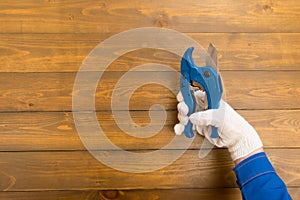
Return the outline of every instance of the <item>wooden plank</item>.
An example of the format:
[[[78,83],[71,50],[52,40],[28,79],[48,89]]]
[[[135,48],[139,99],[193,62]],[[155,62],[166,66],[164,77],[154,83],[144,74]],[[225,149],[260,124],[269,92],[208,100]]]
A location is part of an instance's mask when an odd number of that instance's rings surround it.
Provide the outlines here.
[[[299,32],[300,28],[299,5],[299,1],[295,0],[286,1],[282,0],[276,0],[271,2],[267,2],[263,0],[253,2],[249,0],[238,2],[231,0],[225,2],[213,0],[205,0],[201,1],[189,0],[183,4],[179,0],[155,1],[148,0],[143,2],[136,0],[113,1],[95,0],[88,1],[78,0],[65,1],[57,0],[40,1],[32,0],[23,1],[21,0],[15,0],[9,1],[5,0],[0,3],[0,12],[1,16],[0,27],[1,33],[114,33],[137,27],[153,26],[170,28],[178,30],[182,32]]]
[[[100,198],[100,192],[96,191],[44,191],[40,191],[36,192],[36,191],[32,192],[26,191],[28,192],[0,192],[0,197],[1,199],[10,200],[49,200],[47,199],[56,200],[74,200],[72,199],[81,200],[99,200]]]
[[[142,200],[165,199],[177,199],[188,198],[189,200],[204,199],[212,199],[221,198],[225,200],[230,200],[241,199],[241,196],[239,190],[230,188],[231,189],[187,189],[165,190],[130,190],[120,191],[116,190],[100,191],[54,191],[32,192],[0,192],[0,198],[8,200],[44,200],[48,199],[55,200],[62,199],[66,200],[70,199],[87,200],[108,200],[112,199],[117,200]]]
[[[241,200],[240,190],[236,188],[223,188],[221,189],[178,189],[170,190],[172,189],[164,190],[119,190],[97,191],[57,191],[17,192],[0,192],[0,198],[7,200],[49,200],[47,199],[56,200],[71,200],[75,199],[80,200],[118,200],[148,200],[161,199],[166,200],[170,199],[179,200],[183,199],[196,200],[203,199],[207,200],[211,199],[234,200]],[[300,196],[300,188],[288,188],[289,192],[294,200]]]
[[[249,0],[238,3],[232,0],[221,2],[214,0],[195,1],[189,0],[183,5],[181,1],[170,0],[164,1],[152,0],[140,1],[72,0],[68,2],[57,0],[35,1],[5,0],[0,2],[0,92],[0,191],[0,199],[163,199],[241,199],[239,191],[236,187],[234,175],[231,169],[233,165],[225,149],[214,149],[205,159],[199,160],[198,149],[203,140],[198,136],[187,152],[170,166],[151,173],[133,174],[116,171],[100,163],[87,152],[81,142],[75,129],[71,111],[72,107],[72,90],[77,70],[86,56],[97,44],[113,34],[132,28],[150,26],[171,28],[186,33],[206,47],[209,42],[214,42],[219,49],[221,68],[226,87],[227,99],[257,129],[264,143],[271,160],[279,174],[287,184],[293,197],[299,197],[300,179],[300,144],[295,138],[299,138],[299,108],[300,82],[299,59],[300,3],[296,0],[285,1],[279,0],[268,2],[261,0],[254,2]],[[125,72],[138,65],[151,62],[167,64],[179,71],[180,57],[158,50],[144,49],[126,54],[114,62],[108,69],[98,87],[96,98],[98,120],[113,143],[124,149],[142,153],[160,148],[171,140],[174,134],[172,128],[176,121],[176,102],[173,94],[166,89],[156,85],[150,85],[139,88],[132,96],[129,109],[122,106],[122,110],[130,109],[134,121],[143,126],[150,122],[146,112],[152,104],[159,102],[166,106],[168,117],[164,129],[153,138],[139,139],[124,134],[114,123],[114,116],[110,110],[110,97],[116,83]],[[135,84],[149,76],[155,80],[166,79],[173,89],[178,90],[178,78],[175,73],[165,72],[161,73],[156,69],[149,69],[153,72],[138,72],[131,84]],[[106,151],[101,154],[118,156],[117,160],[124,160],[120,151]],[[124,102],[124,92],[129,90],[130,85],[123,85],[118,103]],[[144,159],[137,169],[158,164]],[[168,152],[174,152],[178,150],[165,150],[159,157],[164,162]]]
[[[235,178],[232,170],[233,164],[226,149],[213,150],[205,159],[198,159],[198,150],[189,150],[180,158],[170,165],[164,168],[153,172],[141,174],[121,172],[105,166],[95,159],[87,152],[4,152],[0,153],[1,169],[0,189],[6,191],[26,191],[49,190],[79,190],[100,189],[143,189],[206,188],[236,187]],[[266,151],[278,173],[289,187],[300,187],[300,161],[299,157],[300,149],[270,149]],[[113,155],[112,159],[116,159],[119,163],[122,159],[125,164],[124,168],[127,166],[128,160],[123,160],[123,153],[118,151],[113,151],[109,152],[98,152],[104,153],[108,156]],[[154,162],[143,159],[141,164],[134,164],[136,169],[140,168],[144,169],[150,166],[158,165],[157,161]],[[176,150],[170,150],[168,151],[161,151],[159,155],[163,164],[169,154]]]
[[[0,54],[0,72],[77,72],[82,62],[91,50],[99,43],[109,37],[109,34],[0,34],[0,42],[1,40],[0,52],[4,52]],[[206,48],[210,42],[214,42],[219,52],[220,70],[299,70],[300,60],[300,33],[241,33],[198,33],[196,34],[187,34]],[[179,71],[180,57],[165,51],[149,49],[142,49],[125,54],[111,64],[107,71],[127,71],[136,66],[147,63],[159,63],[168,65]]]
[[[223,71],[222,75],[224,82],[228,102],[236,109],[290,109],[299,108],[300,102],[299,96],[300,92],[299,88],[300,84],[300,71],[280,71],[276,72],[260,71]],[[3,93],[0,97],[0,111],[70,111],[72,108],[72,93],[74,81],[76,73],[0,73],[0,89]],[[102,76],[97,89],[96,96],[96,110],[111,110],[111,98],[112,90],[121,92],[119,99],[114,98],[114,105],[119,105],[121,110],[128,110],[128,108],[120,106],[127,102],[124,95],[129,93],[133,84],[140,86],[131,96],[129,110],[148,110],[151,105],[158,103],[165,106],[166,110],[175,110],[177,102],[174,95],[166,88],[160,85],[155,84],[141,85],[147,83],[145,79],[154,80],[165,80],[164,85],[169,85],[171,89],[177,93],[178,89],[179,73],[175,72],[134,72],[126,73],[126,77],[130,77],[130,83],[121,84],[117,89],[114,89],[116,82],[125,74],[120,72],[107,72]],[[90,80],[95,77],[95,73],[91,72],[86,74],[85,80]],[[83,86],[80,92],[84,92],[90,88],[90,86]],[[83,99],[85,103],[89,97],[82,93]],[[86,104],[78,109],[86,110]]]
[[[209,199],[213,200],[217,199],[228,200],[239,200],[242,198],[239,189],[235,188],[224,188],[220,189],[187,189],[165,190],[141,190],[135,191],[137,190],[125,191],[114,191],[114,193],[110,191],[111,196],[113,196],[112,194],[118,194],[117,199],[124,200],[143,200],[166,199],[170,199],[179,200],[183,199],[196,200],[202,199],[209,200]],[[289,192],[293,198],[300,197],[299,188],[289,188]],[[102,191],[103,196],[106,197]]]
[[[71,113],[65,112],[43,112],[39,113],[23,112],[21,113],[0,113],[0,151],[33,151],[56,150],[85,150],[75,128],[74,121]],[[243,116],[252,124],[259,134],[264,144],[264,148],[300,148],[300,142],[296,138],[300,138],[299,122],[300,124],[300,110],[239,110],[238,112]],[[97,113],[98,120],[107,137],[115,144],[123,149],[158,149],[166,145],[173,139],[174,135],[173,127],[177,122],[177,111],[167,111],[167,119],[162,129],[153,137],[141,139],[125,134],[118,126],[127,124],[128,120],[124,119],[123,122],[117,124],[111,112],[102,111]],[[131,116],[134,122],[141,126],[149,125],[150,121],[147,111],[131,111]],[[196,135],[194,141],[188,149],[199,149],[203,141],[201,136]],[[159,123],[153,122],[153,129],[160,127]],[[124,116],[123,111],[116,113]],[[96,137],[94,141],[99,141]],[[157,113],[153,115],[159,116]],[[177,148],[181,148],[178,144]],[[85,120],[90,123],[88,119]]]

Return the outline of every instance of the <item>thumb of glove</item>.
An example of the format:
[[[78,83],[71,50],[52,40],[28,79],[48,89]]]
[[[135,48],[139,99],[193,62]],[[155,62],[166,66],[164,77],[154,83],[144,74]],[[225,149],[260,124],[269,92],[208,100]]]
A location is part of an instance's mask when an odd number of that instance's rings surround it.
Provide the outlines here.
[[[214,126],[218,128],[221,127],[221,120],[218,119],[218,110],[216,109],[209,109],[211,110],[207,110],[194,113],[192,115],[191,114],[189,118],[192,123],[197,126]]]

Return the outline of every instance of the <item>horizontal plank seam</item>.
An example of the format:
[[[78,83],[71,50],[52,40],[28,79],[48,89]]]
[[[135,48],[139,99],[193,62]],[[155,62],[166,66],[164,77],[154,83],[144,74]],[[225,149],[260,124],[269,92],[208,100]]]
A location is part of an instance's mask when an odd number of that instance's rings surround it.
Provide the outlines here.
[[[219,70],[222,76],[222,72],[245,72],[249,71],[250,72],[289,72],[287,73],[294,72],[300,72],[300,67],[299,70],[292,69],[288,70],[278,69],[269,69],[271,70],[265,69],[255,69],[251,70],[247,69],[243,70],[233,70],[227,69],[229,70],[222,70],[220,67],[220,70]],[[76,74],[80,71],[79,70],[77,71],[56,71],[34,72],[36,71],[24,72],[17,71],[11,72],[13,71],[7,72],[0,72],[0,77],[2,73],[3,74]],[[134,73],[151,73],[156,72],[169,73],[174,71],[156,71],[158,70],[152,71],[131,71],[127,70],[129,71],[81,71],[84,73],[93,73],[97,72],[114,73],[123,73],[127,72]],[[179,70],[178,72],[180,72]]]
[[[88,110],[77,111],[67,110],[36,110],[32,111],[28,110],[22,110],[18,111],[14,110],[2,110],[4,111],[0,111],[0,115],[2,112],[3,114],[14,113],[69,113],[73,112],[82,113],[94,113],[94,111]],[[263,109],[265,108],[247,109],[239,108],[237,109],[233,108],[237,111],[269,111],[296,111],[300,110],[300,107],[296,108],[271,108]],[[148,111],[150,110],[114,110],[115,111],[122,111],[139,112],[143,112]],[[106,109],[102,110],[95,110],[95,112],[105,112],[112,111],[112,110]],[[166,109],[166,111],[178,111],[175,109]]]
[[[54,111],[52,110],[48,111],[40,110],[42,111],[37,110],[35,111],[0,111],[0,115],[1,113],[6,114],[15,114],[32,113],[36,114],[41,113],[55,113],[59,114],[62,113],[66,113],[81,112],[94,113],[94,111],[80,111],[62,110]],[[265,109],[242,109],[238,108],[240,109],[235,109],[233,110],[240,111],[257,111],[255,110],[262,111],[300,111],[300,108],[288,108],[270,109],[271,108]],[[129,111],[130,112],[147,112],[150,110],[114,110],[116,111],[125,112]],[[100,113],[103,112],[110,112],[113,110],[97,110],[95,111]],[[165,110],[169,112],[174,112],[178,110],[176,109],[168,109],[170,110]],[[160,112],[162,111],[154,110],[152,111],[155,112]]]
[[[247,69],[243,70],[227,69],[224,70],[220,69],[221,74],[222,76],[222,72],[248,72],[246,71],[253,72],[300,72],[300,68],[299,70],[291,69],[282,70],[280,69],[255,69],[251,70]],[[23,71],[25,72],[19,71],[11,71],[7,72],[0,72],[0,76],[2,74],[10,74],[8,73],[15,74],[39,74],[37,73],[44,74],[49,74],[54,73],[67,74],[67,73],[71,74],[73,73],[75,74],[79,71],[45,71],[41,72],[31,71]],[[114,70],[111,70],[107,71],[83,71],[81,72],[88,73],[102,72],[109,73],[111,72],[116,73],[124,73],[129,72],[129,70],[127,71],[120,71]],[[154,71],[148,70],[150,71],[130,71],[132,73],[132,72],[136,73],[137,72],[143,72],[141,73],[150,72],[171,72],[169,71]],[[179,72],[180,74],[180,71],[176,71]]]
[[[139,191],[158,190],[163,190],[167,191],[176,189],[177,190],[210,190],[227,189],[229,190],[234,189],[238,189],[238,187],[231,187],[213,188],[190,188],[180,187],[182,188],[177,188],[171,189],[173,188],[166,188],[148,189],[117,189],[119,188],[113,189],[74,189],[64,190],[66,189],[58,190],[57,189],[51,190],[43,190],[45,189],[37,190],[29,190],[31,191],[25,190],[6,191],[0,191],[0,195],[2,193],[19,193],[28,192],[32,193],[45,192],[74,192],[79,191],[77,192],[87,191],[85,192],[92,191],[100,191],[98,192],[105,191],[117,190],[122,191]],[[300,186],[287,186],[287,188],[295,189],[300,188]]]
[[[6,35],[15,34],[24,34],[22,35],[28,34],[28,35],[32,34],[36,35],[41,34],[39,35],[45,34],[49,34],[66,35],[66,34],[75,35],[89,34],[100,35],[98,34],[104,35],[113,34],[114,32],[101,33],[97,32],[56,32],[58,33],[50,32],[31,32],[33,33],[26,32],[22,33],[14,32],[9,33],[11,32],[4,33],[6,32],[0,32],[0,35],[3,35],[8,34]],[[203,33],[216,34],[223,33],[246,34],[276,34],[280,33],[287,34],[299,34],[300,32],[183,32],[181,33],[192,34],[199,34]],[[143,27],[136,27],[139,28],[145,28]],[[159,27],[155,27],[153,28],[157,28]],[[172,29],[175,30],[177,29]]]
[[[56,32],[58,33],[52,32],[31,32],[33,33],[27,32],[23,32],[25,33],[19,32],[0,32],[0,35],[47,35],[45,34],[50,35],[95,35],[99,36],[104,35],[108,35],[108,37],[112,36],[113,34],[117,34],[123,32],[121,31],[119,32],[107,33],[89,32],[91,33],[79,32]],[[300,32],[182,32],[180,33],[187,34],[229,34],[300,34]],[[144,27],[140,27],[138,28],[142,28]],[[176,29],[172,29],[170,30],[174,30]],[[128,30],[130,30],[129,28]]]
[[[76,150],[77,149],[73,150],[69,149],[71,150],[23,150],[25,151],[19,150],[15,150],[17,151],[10,150],[6,151],[4,150],[0,150],[0,153],[41,153],[50,152],[54,153],[55,152],[59,153],[70,152],[89,152],[88,150],[84,150],[80,149]],[[158,150],[162,150],[157,148],[158,149],[124,149],[120,150],[112,149],[92,150],[101,152],[102,151],[121,152],[124,150],[128,151],[137,152],[151,151]],[[281,150],[292,149],[297,150],[299,149],[300,151],[300,147],[265,147],[263,148],[269,150],[267,149],[274,150],[272,149]],[[180,151],[184,149],[182,149],[165,149],[161,151]],[[197,148],[192,148],[190,149],[185,150],[187,151],[198,151],[201,149]],[[226,149],[226,148],[214,148],[213,151],[227,150]]]
[[[148,188],[143,189],[139,188],[119,188],[114,188],[94,189],[90,188],[84,189],[86,188],[80,189],[74,189],[76,190],[70,189],[68,190],[64,189],[60,190],[56,189],[40,189],[42,190],[36,189],[21,190],[7,191],[0,191],[0,194],[9,193],[14,193],[21,192],[19,193],[26,192],[33,192],[31,193],[38,192],[74,192],[79,191],[77,192],[88,191],[100,191],[98,192],[105,191],[117,190],[120,191],[139,191],[158,190],[166,190],[164,191],[173,190],[208,190],[231,189],[238,189],[238,187],[198,187],[200,188],[194,187],[182,187],[164,188],[165,187],[160,188],[150,187]],[[299,186],[291,185],[286,187],[292,189],[296,189],[300,188]]]
[[[30,192],[34,193],[35,192],[56,192],[54,191],[61,192],[66,192],[70,191],[74,192],[79,191],[77,192],[84,191],[108,191],[112,190],[129,191],[139,191],[156,190],[172,190],[176,189],[181,190],[208,190],[225,189],[238,189],[238,187],[231,187],[213,188],[190,188],[180,187],[182,188],[177,188],[171,189],[173,188],[166,188],[148,189],[117,189],[119,188],[113,189],[71,189],[65,190],[67,189],[57,190],[58,189],[50,190],[43,190],[45,189],[37,190],[32,190],[28,191],[24,190],[10,191],[0,191],[0,193],[5,193]],[[298,188],[298,186],[289,186],[289,188]]]
[[[5,194],[4,193],[12,192],[10,193],[19,192],[51,192],[58,191],[56,192],[71,191],[100,191],[98,192],[105,191],[110,191],[114,190],[123,191],[133,191],[152,190],[181,190],[193,189],[196,190],[209,190],[228,189],[238,189],[238,187],[213,187],[215,188],[202,187],[196,188],[198,187],[190,187],[192,188],[186,187],[182,187],[164,188],[166,187],[158,188],[154,187],[150,187],[146,189],[136,188],[113,188],[95,189],[90,188],[84,189],[86,188],[73,190],[72,189],[68,190],[63,189],[61,190],[53,189],[55,190],[49,189],[40,189],[42,190],[36,189],[21,190],[7,191],[0,191],[0,195],[1,193]],[[287,188],[299,188],[296,186],[290,186]]]
[[[148,27],[159,28],[161,27],[153,26],[148,26],[144,27],[142,26],[140,27],[129,28],[127,29],[122,31],[116,32],[80,32],[39,32],[17,32],[0,32],[0,35],[5,34],[116,34],[133,29],[138,28],[146,28]],[[180,33],[188,34],[192,34],[197,33],[195,34],[204,33],[224,33],[228,34],[233,33],[239,33],[243,34],[243,33],[247,34],[252,33],[256,34],[281,33],[289,33],[293,34],[296,33],[300,33],[298,30],[292,31],[279,31],[277,32],[276,30],[271,32],[267,31],[266,32],[262,31],[261,32],[253,31],[244,32],[238,31],[227,31],[213,32],[209,31],[195,32],[182,32]],[[180,32],[180,31],[171,28],[163,27],[164,28],[174,30]]]

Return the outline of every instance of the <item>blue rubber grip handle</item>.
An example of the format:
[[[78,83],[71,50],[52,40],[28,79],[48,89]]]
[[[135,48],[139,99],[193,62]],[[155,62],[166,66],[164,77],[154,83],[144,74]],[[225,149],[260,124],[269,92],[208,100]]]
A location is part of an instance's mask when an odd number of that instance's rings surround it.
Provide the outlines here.
[[[219,136],[218,132],[218,128],[214,127],[216,126],[211,126],[212,129],[211,138],[218,138]]]
[[[190,84],[183,75],[182,77],[181,75],[180,82],[180,89],[184,99],[185,104],[188,106],[188,110],[189,110],[187,115],[189,116],[194,112],[195,108],[195,102],[193,96],[193,91],[190,90]],[[193,126],[191,122],[189,120],[186,126],[185,125],[184,133],[186,137],[191,138],[194,136],[194,133],[192,129]]]
[[[192,129],[193,126],[191,122],[189,120],[188,123],[185,127],[184,132],[184,133],[186,137],[191,138],[194,136],[194,133]]]

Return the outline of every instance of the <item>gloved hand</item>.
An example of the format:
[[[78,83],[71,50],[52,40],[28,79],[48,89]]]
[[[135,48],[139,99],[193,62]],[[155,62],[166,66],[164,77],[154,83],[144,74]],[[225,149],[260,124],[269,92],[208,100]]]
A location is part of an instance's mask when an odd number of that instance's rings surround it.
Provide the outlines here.
[[[175,125],[174,130],[177,136],[183,133],[185,126],[189,119],[193,125],[193,129],[197,131],[200,134],[206,137],[210,142],[218,147],[227,147],[233,161],[246,156],[250,154],[256,150],[262,147],[263,145],[257,133],[253,127],[241,116],[228,104],[222,100],[220,102],[220,107],[217,109],[211,109],[203,111],[195,112],[189,118],[187,115],[188,111],[188,107],[184,102],[181,92],[178,92],[177,99],[179,102],[177,106],[178,110],[178,115],[179,123]],[[206,93],[199,90],[194,93],[195,99],[198,105],[201,105],[205,107],[206,99]],[[214,139],[210,137],[211,133],[211,127],[212,125],[218,128],[219,138]]]

